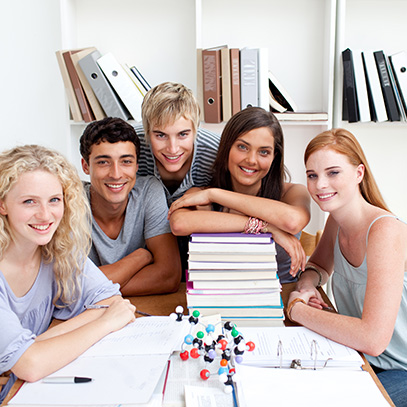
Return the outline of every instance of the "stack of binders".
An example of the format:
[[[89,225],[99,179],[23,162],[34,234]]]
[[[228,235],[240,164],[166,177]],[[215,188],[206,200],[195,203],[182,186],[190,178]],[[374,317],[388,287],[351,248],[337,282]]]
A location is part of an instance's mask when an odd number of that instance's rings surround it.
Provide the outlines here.
[[[214,233],[216,234],[192,234],[189,244],[189,254],[187,280],[187,305],[190,313],[197,310],[204,316],[220,314],[223,321],[231,321],[240,326],[283,326],[284,316],[281,294],[281,287],[278,277],[275,245],[270,234]]]

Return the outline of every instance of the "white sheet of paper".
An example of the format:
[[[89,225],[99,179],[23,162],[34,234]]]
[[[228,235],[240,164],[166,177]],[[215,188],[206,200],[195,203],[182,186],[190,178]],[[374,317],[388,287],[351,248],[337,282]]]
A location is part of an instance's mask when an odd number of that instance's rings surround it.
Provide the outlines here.
[[[187,385],[184,386],[185,394],[185,403],[186,407],[233,407],[233,402],[231,393],[228,395],[224,394],[219,397],[219,393],[215,389],[213,390],[209,387],[193,386]]]
[[[237,384],[239,407],[255,407],[272,405],[290,407],[324,407],[328,406],[333,407],[356,406],[384,407],[389,405],[376,385],[369,373],[362,370],[327,369],[311,370],[305,370],[270,368],[263,368],[251,366],[238,365],[236,369],[240,379]]]
[[[72,405],[80,406],[93,405],[110,405],[144,403],[149,403],[164,368],[166,368],[169,355],[128,355],[124,356],[96,357],[79,358],[50,376],[82,376],[94,378],[93,382],[77,384],[47,384],[40,381],[33,383],[25,383],[9,404],[38,404],[43,406]]]
[[[178,350],[189,327],[189,323],[185,320],[180,322],[174,320],[169,317],[146,317],[142,318],[137,318],[133,323],[129,324],[120,330],[112,333],[103,338],[79,357],[100,356],[154,354],[170,354],[174,349]]]
[[[187,385],[203,389],[202,391],[213,394],[220,403],[220,406],[233,406],[233,400],[232,395],[224,393],[224,384],[220,382],[217,373],[219,366],[219,361],[208,365],[200,359],[194,359],[190,358],[186,361],[181,360],[178,352],[171,356],[170,367],[164,399],[164,406],[185,406],[185,394],[184,389]],[[205,381],[200,378],[200,371],[206,368],[215,374]]]

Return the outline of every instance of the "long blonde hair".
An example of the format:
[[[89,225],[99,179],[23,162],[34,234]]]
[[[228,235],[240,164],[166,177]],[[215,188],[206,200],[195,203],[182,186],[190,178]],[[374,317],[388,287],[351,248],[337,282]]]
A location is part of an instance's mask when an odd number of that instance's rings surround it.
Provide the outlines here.
[[[389,210],[381,194],[360,144],[352,133],[347,130],[340,128],[336,128],[321,133],[309,142],[304,154],[304,163],[306,164],[310,155],[319,150],[326,147],[346,156],[351,164],[355,166],[363,164],[365,168],[364,176],[359,186],[360,191],[363,197],[368,203],[388,211]]]
[[[11,149],[0,154],[0,200],[4,200],[8,193],[18,181],[20,176],[24,173],[39,170],[46,171],[56,176],[61,184],[63,190],[64,204],[64,212],[60,223],[49,243],[41,247],[44,261],[49,262],[54,262],[54,271],[57,288],[57,292],[54,299],[54,305],[59,298],[65,304],[72,303],[80,294],[79,278],[88,254],[91,242],[90,213],[88,201],[84,192],[82,183],[75,168],[59,153],[50,149],[36,145],[26,145]],[[0,215],[0,258],[2,258],[10,243],[14,238],[6,215]]]

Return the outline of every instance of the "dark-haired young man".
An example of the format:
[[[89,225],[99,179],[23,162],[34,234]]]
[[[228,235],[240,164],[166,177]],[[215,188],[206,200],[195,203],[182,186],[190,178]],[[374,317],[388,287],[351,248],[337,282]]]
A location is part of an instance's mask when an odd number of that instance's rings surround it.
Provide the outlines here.
[[[137,176],[140,143],[134,128],[122,119],[109,117],[92,123],[87,126],[80,140],[80,148],[83,170],[90,178],[90,183],[85,183],[85,188],[88,195],[92,213],[92,246],[89,256],[92,260],[112,281],[120,284],[122,295],[129,296],[172,292],[177,291],[181,277],[180,257],[176,239],[171,233],[167,218],[168,209],[164,191],[158,180],[152,176]]]

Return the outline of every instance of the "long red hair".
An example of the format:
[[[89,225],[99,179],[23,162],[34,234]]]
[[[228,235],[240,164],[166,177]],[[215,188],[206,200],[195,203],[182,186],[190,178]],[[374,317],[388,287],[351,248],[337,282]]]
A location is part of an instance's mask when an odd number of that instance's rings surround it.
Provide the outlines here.
[[[356,166],[363,164],[365,168],[365,171],[363,179],[359,185],[360,191],[365,200],[369,203],[373,205],[388,211],[389,210],[381,194],[360,144],[352,133],[347,130],[340,128],[336,128],[321,133],[310,141],[304,153],[304,163],[306,164],[310,155],[319,150],[327,147],[347,157],[350,163]]]

